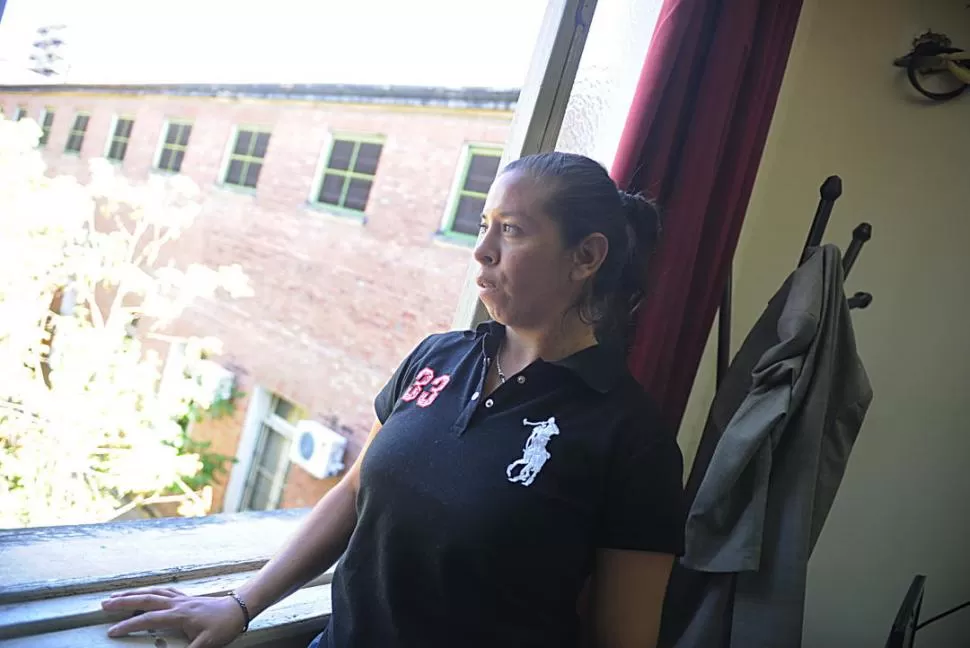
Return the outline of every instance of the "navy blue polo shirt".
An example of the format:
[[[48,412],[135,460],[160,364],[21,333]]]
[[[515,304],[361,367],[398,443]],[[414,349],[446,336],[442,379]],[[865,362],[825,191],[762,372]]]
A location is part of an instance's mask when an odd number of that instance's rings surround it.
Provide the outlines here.
[[[332,580],[332,619],[321,645],[333,648],[557,648],[577,645],[577,598],[593,566],[596,549],[609,548],[680,554],[683,548],[682,458],[673,434],[663,428],[654,406],[626,370],[623,356],[596,345],[555,363],[538,360],[485,396],[484,380],[504,334],[504,326],[489,321],[475,330],[429,336],[404,361],[376,399],[376,413],[383,426],[363,458],[357,506],[358,523]]]

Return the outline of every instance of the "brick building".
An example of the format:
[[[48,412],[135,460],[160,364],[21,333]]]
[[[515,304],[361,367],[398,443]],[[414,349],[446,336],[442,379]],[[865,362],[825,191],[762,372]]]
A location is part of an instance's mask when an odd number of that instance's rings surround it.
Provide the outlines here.
[[[256,296],[241,300],[195,303],[176,324],[179,333],[213,335],[222,341],[224,354],[215,360],[233,371],[241,392],[235,415],[196,425],[192,434],[213,441],[212,450],[238,457],[230,479],[215,488],[215,510],[309,506],[337,479],[316,479],[288,460],[294,420],[312,417],[349,438],[345,463],[355,458],[373,421],[372,398],[405,354],[427,333],[449,328],[485,191],[494,176],[518,91],[362,86],[191,86],[0,86],[0,105],[8,117],[31,117],[44,127],[43,152],[52,173],[84,176],[89,158],[108,157],[135,182],[158,173],[182,173],[200,185],[203,211],[193,227],[179,241],[178,257],[212,265],[239,263],[249,277]]]

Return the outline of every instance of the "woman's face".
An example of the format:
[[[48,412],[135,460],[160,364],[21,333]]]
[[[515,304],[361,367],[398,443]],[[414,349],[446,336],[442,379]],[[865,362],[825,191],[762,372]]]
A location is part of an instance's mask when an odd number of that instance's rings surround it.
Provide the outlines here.
[[[480,298],[494,320],[510,326],[524,328],[540,328],[559,320],[578,300],[583,283],[596,269],[586,268],[579,250],[566,248],[557,223],[543,211],[543,190],[531,176],[513,171],[499,176],[490,189],[484,208],[481,237],[473,254],[480,267],[477,280]]]

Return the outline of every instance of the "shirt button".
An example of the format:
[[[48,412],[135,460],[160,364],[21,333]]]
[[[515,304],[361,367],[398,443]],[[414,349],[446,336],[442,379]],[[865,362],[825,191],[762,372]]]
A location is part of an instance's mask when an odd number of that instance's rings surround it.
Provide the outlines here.
[[[471,397],[471,400],[474,401],[478,399],[481,393],[476,391]]]
[[[526,381],[526,377],[521,375],[517,377],[517,380],[518,384],[524,384]]]
[[[489,398],[484,403],[486,408],[491,408],[494,404],[494,403],[493,399]]]

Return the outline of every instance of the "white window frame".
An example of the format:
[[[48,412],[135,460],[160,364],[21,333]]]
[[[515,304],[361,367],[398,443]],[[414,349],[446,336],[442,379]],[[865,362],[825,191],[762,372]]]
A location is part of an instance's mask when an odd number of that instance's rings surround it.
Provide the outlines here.
[[[306,198],[307,205],[319,208],[322,205],[316,199],[320,189],[328,160],[332,150],[335,140],[340,137],[341,133],[328,132],[323,144],[314,169],[313,180]]]
[[[239,126],[234,124],[231,128],[228,139],[225,146],[216,182],[219,187],[234,189],[239,187],[235,185],[226,184],[224,181],[231,159],[231,155],[235,145],[238,136]]]
[[[274,433],[279,434],[292,443],[296,436],[296,430],[294,426],[274,413],[276,402],[285,399],[261,387],[256,387],[253,391],[247,411],[241,437],[237,447],[236,462],[232,469],[224,498],[223,507],[224,512],[236,512],[242,510],[242,506],[251,494],[252,482],[252,472],[255,466],[256,455],[260,446],[260,436],[264,425]],[[270,508],[278,507],[285,485],[290,461],[289,450],[281,453],[279,462],[274,471],[274,480],[271,487],[269,501]]]
[[[500,153],[496,157],[502,158],[503,149],[501,144],[481,142],[466,142],[462,148],[449,193],[439,230],[439,235],[449,239],[472,244],[477,240],[477,234],[467,234],[454,231],[454,213],[457,208],[462,188],[467,177],[471,157],[477,150],[490,149]]]
[[[39,113],[38,125],[43,131],[45,122],[48,114],[54,114],[56,118],[56,111],[50,109],[50,106],[45,106]],[[49,143],[50,136],[50,132],[48,132],[46,141],[42,143],[38,143],[40,147],[46,147]],[[53,121],[50,128],[53,129]]]
[[[13,121],[20,121],[28,116],[28,109],[26,105],[17,105],[14,114]]]
[[[134,124],[134,117],[132,116],[117,113],[112,115],[110,126],[104,148],[103,157],[111,162],[115,164],[121,164],[124,162],[124,158],[121,160],[115,160],[107,157],[115,136],[115,132],[119,119],[130,119]],[[130,143],[131,137],[129,134],[128,143]],[[127,158],[127,146],[125,156]]]
[[[62,155],[82,157],[83,149],[84,142],[89,140],[90,128],[92,116],[91,112],[84,110],[76,110],[71,120],[67,138],[64,143],[62,151]],[[79,149],[75,151],[67,149],[67,145],[71,140],[75,133],[77,121],[80,116],[85,116],[88,118],[81,139]]]
[[[168,131],[171,119],[164,119],[161,130],[157,139],[156,145],[152,160],[151,172],[172,173],[158,168],[158,166],[163,149],[164,142]]]
[[[253,470],[256,469],[255,462],[256,456],[262,449],[262,443],[266,438],[264,431],[282,436],[284,441],[284,448],[280,453],[276,466],[271,468],[273,477],[267,502],[267,511],[278,508],[288,474],[290,449],[290,445],[296,437],[295,429],[286,421],[271,411],[261,420],[260,433],[257,437],[250,469],[240,503],[244,503],[251,497],[254,484]],[[272,404],[276,403],[278,398],[273,397]]]
[[[598,0],[549,0],[537,40],[531,63],[519,97],[499,168],[503,168],[511,161],[530,154],[554,150],[596,6]],[[468,267],[452,325],[455,330],[470,329],[489,316],[478,298],[478,290],[475,282],[478,272],[477,263],[471,262]]]

